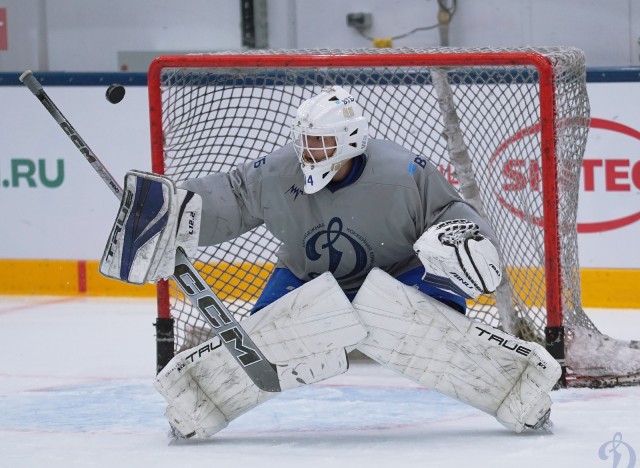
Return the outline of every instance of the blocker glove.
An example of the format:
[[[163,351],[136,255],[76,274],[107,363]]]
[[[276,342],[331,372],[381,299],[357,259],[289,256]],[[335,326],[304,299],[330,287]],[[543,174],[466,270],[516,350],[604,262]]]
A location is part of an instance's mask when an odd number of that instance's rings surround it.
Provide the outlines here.
[[[424,280],[442,288],[447,289],[466,298],[473,299],[482,294],[494,292],[502,279],[502,271],[498,251],[491,241],[480,233],[478,225],[467,220],[457,219],[442,222],[432,226],[415,242],[414,248],[425,268]]]
[[[174,271],[177,248],[182,248],[188,257],[193,257],[197,251],[202,205],[201,197],[193,192],[177,188],[169,178],[155,174],[137,171],[130,171],[125,176],[124,191],[119,211],[105,248],[100,264],[99,270],[104,276],[135,284],[153,283],[171,276]]]

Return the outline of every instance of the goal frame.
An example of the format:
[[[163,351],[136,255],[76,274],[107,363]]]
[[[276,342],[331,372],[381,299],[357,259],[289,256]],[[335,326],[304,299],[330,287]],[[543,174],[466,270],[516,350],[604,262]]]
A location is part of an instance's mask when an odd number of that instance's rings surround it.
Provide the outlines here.
[[[148,74],[152,167],[152,171],[164,175],[164,163],[161,77],[164,68],[306,68],[372,67],[389,66],[405,67],[418,66],[431,67],[482,66],[525,66],[535,68],[538,74],[539,96],[540,102],[539,127],[541,143],[541,167],[543,182],[543,199],[542,203],[544,239],[545,294],[547,322],[545,330],[546,347],[563,368],[562,384],[566,386],[564,361],[565,357],[562,288],[561,241],[559,234],[559,204],[558,170],[556,158],[555,97],[554,68],[551,59],[541,53],[533,51],[475,51],[473,63],[468,62],[469,54],[446,53],[366,54],[331,54],[313,53],[296,55],[276,53],[250,55],[240,54],[164,56],[154,60],[150,66]],[[158,317],[157,322],[158,370],[162,368],[173,355],[173,320],[171,316],[169,286],[165,280],[157,284]]]

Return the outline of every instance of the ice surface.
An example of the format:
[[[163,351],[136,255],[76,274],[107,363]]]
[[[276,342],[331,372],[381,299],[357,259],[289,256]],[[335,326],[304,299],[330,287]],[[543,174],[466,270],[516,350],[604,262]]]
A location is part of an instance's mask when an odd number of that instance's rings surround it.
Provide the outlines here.
[[[598,390],[580,389],[553,391],[553,434],[534,433],[512,434],[487,415],[418,386],[372,363],[354,363],[347,373],[323,383],[287,392],[231,423],[229,427],[210,440],[168,445],[167,426],[163,416],[164,402],[151,386],[155,367],[154,300],[125,299],[14,297],[0,297],[0,467],[155,467],[308,467],[520,467],[614,467],[614,447],[620,457],[617,467],[628,467],[632,453],[640,455],[640,387]],[[631,340],[640,338],[640,311],[586,311],[602,331],[616,338]]]

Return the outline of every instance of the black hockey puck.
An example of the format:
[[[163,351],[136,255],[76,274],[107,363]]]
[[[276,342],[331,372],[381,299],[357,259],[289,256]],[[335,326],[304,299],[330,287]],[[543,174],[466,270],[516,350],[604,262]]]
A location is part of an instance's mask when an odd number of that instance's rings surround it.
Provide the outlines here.
[[[111,84],[108,88],[105,94],[106,99],[111,103],[116,104],[123,100],[125,93],[125,89],[123,85],[117,84]]]

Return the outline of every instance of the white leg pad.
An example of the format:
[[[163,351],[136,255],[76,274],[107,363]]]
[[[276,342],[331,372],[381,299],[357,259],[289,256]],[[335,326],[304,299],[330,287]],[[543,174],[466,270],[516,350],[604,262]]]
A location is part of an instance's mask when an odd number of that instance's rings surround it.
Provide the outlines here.
[[[356,344],[366,336],[366,331],[350,303],[331,274],[326,273],[294,290],[254,315],[242,321],[241,325],[270,362],[276,365],[282,391],[323,380],[345,372],[348,366],[345,348]],[[182,352],[175,356],[156,378],[155,386],[169,403],[166,415],[173,427],[185,436],[209,437],[225,427],[228,422],[278,394],[261,391],[237,364],[231,355],[221,344],[219,338],[215,337],[200,345]]]
[[[462,401],[494,416],[509,429],[520,432],[527,426],[533,426],[537,421],[532,422],[536,415],[545,413],[551,403],[547,394],[560,377],[560,367],[542,346],[522,340],[487,325],[474,321],[415,289],[405,285],[378,269],[374,269],[367,277],[352,304],[370,334],[356,348],[385,366],[402,374],[417,383]]]

